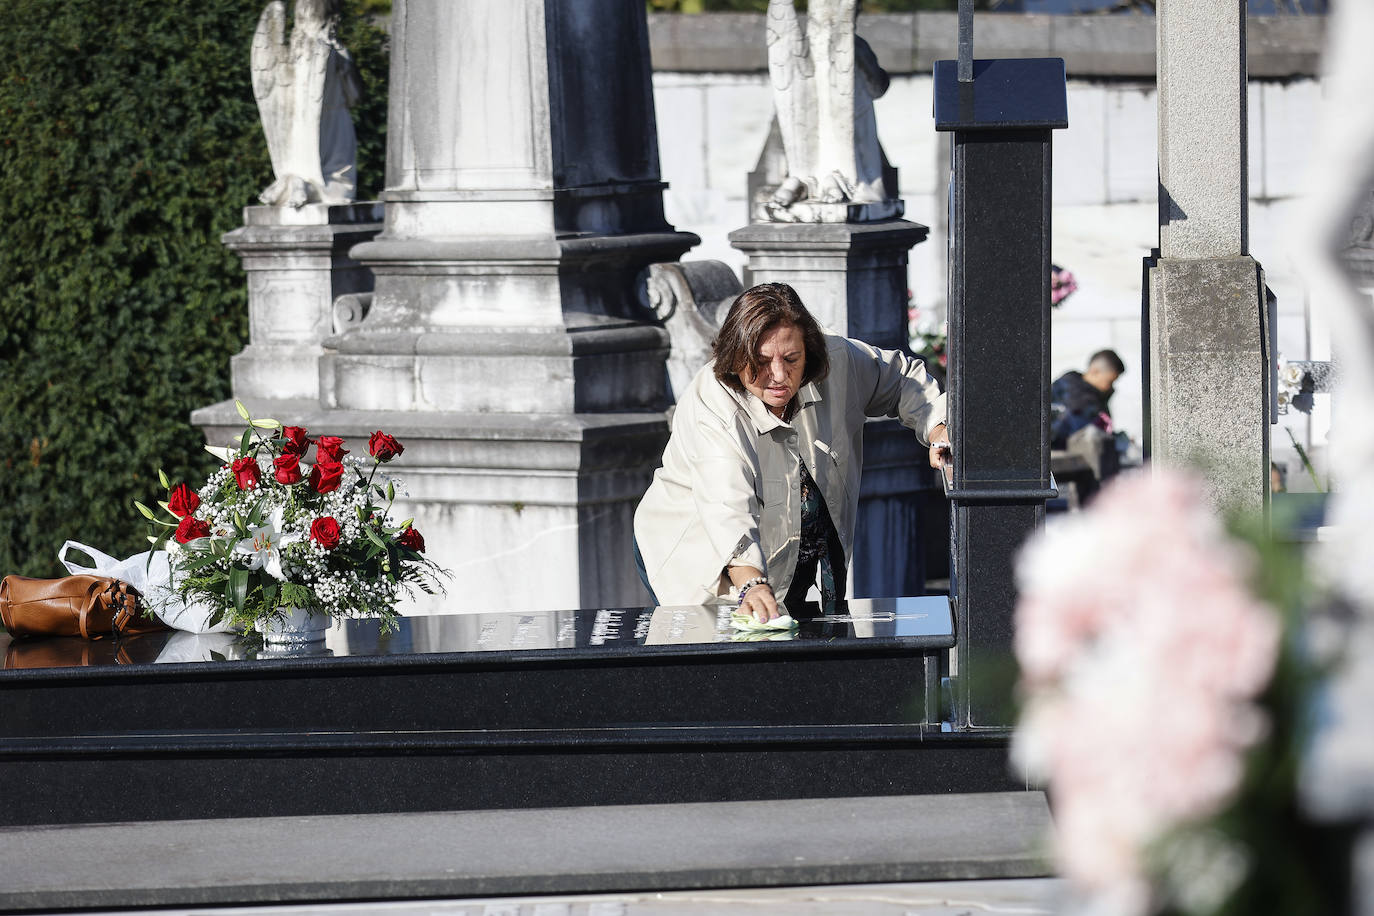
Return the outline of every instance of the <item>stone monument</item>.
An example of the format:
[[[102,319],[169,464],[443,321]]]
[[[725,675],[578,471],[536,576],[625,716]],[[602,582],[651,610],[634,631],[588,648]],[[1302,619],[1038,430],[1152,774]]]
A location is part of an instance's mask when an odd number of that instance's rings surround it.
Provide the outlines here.
[[[381,207],[372,203],[353,203],[356,187],[356,140],[349,107],[359,99],[362,88],[350,57],[334,36],[339,17],[337,0],[298,0],[293,30],[287,35],[285,3],[275,0],[262,11],[252,43],[250,76],[276,178],[260,196],[263,205],[244,209],[244,226],[224,236],[224,244],[241,257],[248,279],[250,344],[230,361],[234,394],[248,401],[275,400],[292,404],[281,412],[287,416],[318,405],[321,342],[333,333],[335,300],[366,301],[372,288],[372,274],[347,255],[351,247],[380,232]]]
[[[870,48],[855,35],[856,0],[812,0],[805,30],[791,0],[771,0],[768,12],[768,54],[777,124],[763,150],[752,195],[752,224],[730,233],[731,244],[748,256],[743,285],[777,281],[789,283],[820,322],[829,329],[886,348],[907,351],[907,251],[927,237],[927,227],[900,219],[904,205],[896,196],[896,173],[887,166],[878,140],[872,100],[886,90],[887,80]],[[922,593],[926,585],[920,546],[924,504],[932,495],[933,479],[919,444],[908,430],[889,420],[866,428],[863,483],[852,573],[854,595],[890,596]]]
[[[1164,0],[1158,10],[1159,248],[1148,260],[1144,310],[1146,455],[1159,466],[1184,465],[1201,467],[1215,503],[1258,510],[1268,501],[1271,352],[1263,271],[1248,251],[1246,158],[1247,154],[1246,22],[1244,5],[1197,0]]]
[[[663,214],[644,7],[617,0],[396,0],[392,16],[388,146],[383,232],[348,253],[375,276],[375,293],[337,302],[338,331],[324,339],[315,401],[291,414],[297,424],[355,439],[383,427],[407,445],[399,473],[410,488],[399,511],[415,517],[436,560],[456,574],[450,597],[410,608],[411,612],[625,606],[646,600],[634,569],[630,520],[667,441],[666,334],[640,306],[636,280],[652,262],[673,261],[699,240],[666,224]],[[231,404],[197,413],[210,438],[221,439],[236,424]],[[261,416],[275,409],[243,397]]]
[[[768,63],[779,132],[786,158],[786,175],[771,197],[760,205],[759,219],[783,222],[834,222],[865,221],[902,215],[902,206],[884,182],[884,160],[878,140],[873,100],[886,92],[890,80],[867,43],[856,35],[857,0],[815,0],[809,5],[808,27],[803,31],[793,0],[770,0],[767,16]]]
[[[286,32],[286,10],[284,0],[274,0],[262,12],[252,44],[252,82],[276,179],[259,197],[265,205],[297,208],[309,202],[346,203],[356,198],[356,138],[349,110],[361,97],[362,85],[348,52],[335,38],[340,0],[296,0],[294,26],[288,40]]]

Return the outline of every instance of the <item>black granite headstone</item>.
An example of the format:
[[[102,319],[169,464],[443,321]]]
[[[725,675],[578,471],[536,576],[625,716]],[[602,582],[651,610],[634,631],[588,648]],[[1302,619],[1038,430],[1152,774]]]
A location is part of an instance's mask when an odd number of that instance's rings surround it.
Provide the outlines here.
[[[23,787],[0,802],[0,826],[217,817],[363,813],[1009,790],[1003,743],[941,732],[925,658],[954,644],[952,612],[944,597],[851,600],[843,614],[807,619],[794,631],[741,635],[731,626],[730,606],[599,609],[405,618],[397,632],[382,633],[376,620],[346,621],[315,654],[278,656],[247,636],[156,633],[115,641],[0,638],[0,785]]]
[[[1011,724],[1013,569],[1014,556],[1031,531],[1043,523],[1045,499],[1054,494],[1049,462],[1048,425],[1051,202],[1051,130],[1068,126],[1064,62],[1057,59],[974,60],[971,81],[959,81],[956,60],[937,61],[934,71],[934,112],[937,130],[951,132],[949,343],[949,426],[954,447],[953,466],[946,480],[951,502],[952,597],[960,637],[952,666],[955,729],[1001,731]]]

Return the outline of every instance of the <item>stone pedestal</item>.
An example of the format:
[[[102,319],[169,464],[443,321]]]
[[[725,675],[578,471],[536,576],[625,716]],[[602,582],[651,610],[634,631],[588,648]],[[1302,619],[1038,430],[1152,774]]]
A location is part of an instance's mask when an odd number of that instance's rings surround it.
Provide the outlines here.
[[[868,223],[757,223],[731,232],[731,244],[748,255],[744,286],[773,281],[793,285],[805,305],[825,328],[881,347],[909,352],[907,333],[907,250],[925,239],[928,228],[902,219]],[[909,430],[892,420],[870,422],[866,428],[863,472],[853,558],[851,595],[860,596],[892,596],[922,594],[925,587],[924,551],[922,547],[923,512],[933,481],[926,450]]]
[[[889,349],[907,349],[907,251],[927,238],[928,228],[903,219],[866,223],[826,223],[820,224],[756,223],[729,233],[731,245],[748,256],[744,280],[745,288],[763,282],[784,282],[793,286],[809,310],[827,329]]]
[[[382,208],[377,202],[340,205],[311,204],[298,209],[258,206],[245,208],[243,226],[223,236],[222,243],[241,257],[248,280],[249,345],[231,360],[232,388],[240,397],[299,399],[318,398],[321,343],[333,333],[332,308],[339,296],[371,293],[373,282],[371,272],[349,256],[349,249],[381,232]]]
[[[1269,500],[1270,359],[1263,275],[1248,253],[1247,125],[1246,22],[1244,5],[1197,0],[1165,0],[1158,10],[1159,248],[1146,262],[1143,321],[1147,454],[1156,466],[1192,467],[1204,473],[1214,501],[1223,508],[1261,509]]]
[[[382,428],[405,444],[405,453],[390,468],[405,484],[395,503],[395,518],[414,517],[427,542],[427,555],[453,573],[446,596],[419,595],[402,609],[406,614],[461,613],[521,608],[534,610],[632,606],[647,602],[634,567],[632,548],[633,510],[649,484],[667,438],[666,425],[660,412],[596,414],[532,415],[340,410],[322,409],[317,402],[273,402],[244,399],[256,416],[273,415],[311,430],[345,437],[352,449],[364,448],[369,433]],[[213,444],[225,444],[243,428],[231,402],[198,411],[195,418]]]
[[[1264,297],[1263,272],[1252,258],[1240,257],[1215,259],[1161,258],[1148,260],[1145,321],[1148,373],[1145,412],[1149,458],[1156,462],[1200,470],[1213,500],[1219,506],[1257,510],[1268,503],[1272,356]]]

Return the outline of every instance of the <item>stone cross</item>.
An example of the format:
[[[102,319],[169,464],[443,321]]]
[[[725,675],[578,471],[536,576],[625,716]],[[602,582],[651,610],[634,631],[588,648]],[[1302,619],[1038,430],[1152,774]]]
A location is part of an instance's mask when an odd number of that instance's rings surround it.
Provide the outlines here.
[[[1246,19],[1244,5],[1206,0],[1162,0],[1157,14],[1159,247],[1147,262],[1144,366],[1146,370],[1146,451],[1155,467],[1205,467],[1210,498],[1221,507],[1257,510],[1268,503],[1270,455],[1271,362],[1268,313],[1262,269],[1248,251],[1246,160]]]

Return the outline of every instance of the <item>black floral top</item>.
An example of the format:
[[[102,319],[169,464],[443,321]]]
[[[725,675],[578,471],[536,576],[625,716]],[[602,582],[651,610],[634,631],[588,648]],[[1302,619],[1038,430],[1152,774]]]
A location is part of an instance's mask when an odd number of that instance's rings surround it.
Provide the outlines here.
[[[800,468],[801,535],[797,569],[785,602],[788,611],[795,616],[803,610],[806,595],[812,583],[817,584],[821,595],[821,614],[835,613],[838,603],[844,599],[846,586],[846,568],[843,550],[822,493],[803,462]]]

